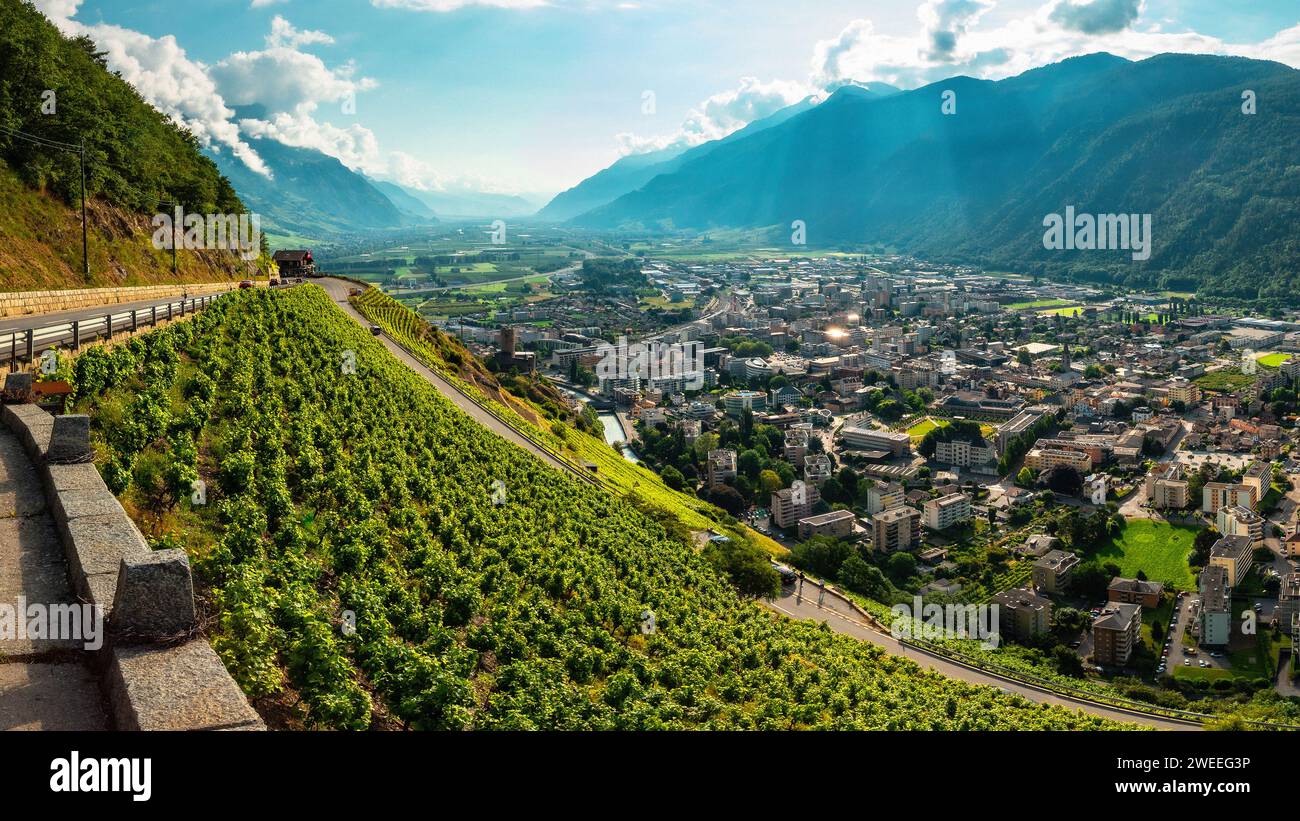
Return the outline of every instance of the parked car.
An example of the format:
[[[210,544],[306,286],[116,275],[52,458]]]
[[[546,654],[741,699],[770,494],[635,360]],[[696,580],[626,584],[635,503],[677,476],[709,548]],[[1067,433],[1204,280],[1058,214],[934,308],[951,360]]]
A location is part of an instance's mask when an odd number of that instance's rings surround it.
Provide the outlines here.
[[[369,329],[372,335],[377,337],[382,334],[382,329],[380,326],[371,324]]]
[[[246,289],[253,288],[254,284],[252,280],[244,280],[240,282],[238,287],[241,289]]]

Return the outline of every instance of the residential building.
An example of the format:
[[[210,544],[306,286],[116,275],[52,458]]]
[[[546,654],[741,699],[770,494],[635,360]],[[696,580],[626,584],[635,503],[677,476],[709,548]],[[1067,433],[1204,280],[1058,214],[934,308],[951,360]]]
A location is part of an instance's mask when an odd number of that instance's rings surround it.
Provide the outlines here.
[[[830,478],[832,473],[832,467],[828,456],[822,453],[806,455],[803,460],[805,480],[819,486]]]
[[[1187,507],[1189,500],[1189,482],[1182,478],[1181,468],[1174,462],[1153,469],[1146,477],[1144,484],[1147,503],[1157,509],[1181,509]]]
[[[742,390],[725,393],[722,398],[725,413],[730,416],[739,417],[747,410],[757,412],[765,410],[767,406],[767,394],[759,391]]]
[[[846,426],[840,431],[845,446],[849,448],[867,450],[880,450],[887,451],[894,458],[905,456],[910,452],[911,436],[905,432],[895,432],[851,426]]]
[[[932,530],[943,530],[969,520],[971,516],[971,506],[969,498],[961,493],[955,493],[926,501],[923,505],[924,524]]]
[[[1230,637],[1231,617],[1231,585],[1225,567],[1212,565],[1203,570],[1199,578],[1200,598],[1200,643],[1209,646],[1227,646]]]
[[[1061,592],[1068,588],[1073,570],[1081,562],[1077,554],[1057,549],[1053,549],[1035,561],[1031,569],[1031,576],[1034,587],[1040,591],[1051,593]]]
[[[800,519],[797,524],[799,538],[803,540],[816,536],[828,536],[836,538],[847,539],[852,535],[855,518],[851,510],[837,510]]]
[[[1165,588],[1162,583],[1136,579],[1116,577],[1109,584],[1107,594],[1108,602],[1139,604],[1146,608],[1154,609],[1158,607]]]
[[[1235,587],[1244,579],[1252,564],[1253,558],[1253,543],[1249,536],[1223,536],[1212,546],[1210,556],[1210,567],[1219,566],[1224,568],[1227,574],[1227,583],[1229,587]]]
[[[1215,516],[1219,509],[1226,506],[1241,506],[1253,510],[1257,504],[1258,498],[1253,487],[1243,484],[1233,484],[1218,482],[1209,482],[1203,487],[1202,511]]]
[[[993,602],[998,606],[999,634],[1002,639],[1010,639],[1023,640],[1048,631],[1051,625],[1052,601],[1028,589],[1023,588],[1003,591],[993,596]]]
[[[868,488],[866,504],[868,514],[873,515],[881,511],[905,505],[905,491],[901,483],[876,481],[873,485]]]
[[[993,446],[983,439],[973,442],[962,439],[942,441],[936,443],[934,458],[937,462],[960,468],[978,468],[997,465],[998,459],[997,453]]]
[[[1201,393],[1199,387],[1195,382],[1183,377],[1176,377],[1169,382],[1168,397],[1170,402],[1182,402],[1185,407],[1190,408],[1201,401]]]
[[[891,552],[902,550],[916,550],[921,546],[922,520],[922,513],[911,506],[890,507],[872,516],[873,546],[876,551]]]
[[[1279,590],[1278,600],[1275,610],[1275,616],[1279,625],[1283,631],[1290,633],[1297,615],[1300,615],[1300,573],[1291,573],[1283,576]]]
[[[1105,505],[1108,491],[1108,477],[1103,472],[1086,476],[1083,487],[1083,496],[1093,505],[1099,507]]]
[[[1032,470],[1039,471],[1057,467],[1069,467],[1084,475],[1088,474],[1093,466],[1092,459],[1085,453],[1069,450],[1050,448],[1039,448],[1035,447],[1026,454],[1024,465]]]
[[[996,444],[999,452],[1004,453],[1010,441],[1020,436],[1030,429],[1046,415],[1048,409],[1042,406],[1035,406],[1024,410],[1000,426],[996,435]]]
[[[1248,466],[1241,477],[1241,483],[1255,490],[1255,504],[1263,499],[1271,487],[1273,468],[1269,462],[1255,461]]]
[[[1216,527],[1222,535],[1243,535],[1250,537],[1253,547],[1263,542],[1265,522],[1264,517],[1252,510],[1238,505],[1219,508],[1216,517]]]
[[[1124,667],[1130,660],[1134,650],[1140,641],[1142,618],[1142,605],[1126,603],[1109,603],[1094,621],[1092,626],[1093,648],[1093,663]]]
[[[737,451],[726,449],[710,450],[707,459],[707,481],[710,489],[716,488],[734,479],[737,473]]]
[[[776,526],[783,529],[795,527],[800,519],[806,518],[811,515],[812,508],[820,501],[820,494],[816,485],[797,482],[794,487],[782,489],[771,493],[771,510],[772,520]]]

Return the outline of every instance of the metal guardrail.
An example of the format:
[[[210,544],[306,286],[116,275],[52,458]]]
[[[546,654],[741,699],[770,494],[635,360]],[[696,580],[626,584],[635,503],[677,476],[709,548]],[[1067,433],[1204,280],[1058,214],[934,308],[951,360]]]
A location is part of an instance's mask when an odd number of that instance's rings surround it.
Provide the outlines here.
[[[10,371],[17,370],[21,363],[34,363],[43,351],[65,346],[75,351],[90,340],[109,339],[120,332],[133,332],[197,312],[207,307],[224,294],[212,294],[206,296],[182,299],[117,313],[109,312],[102,315],[80,320],[16,329],[0,333],[0,362],[7,362]],[[40,321],[39,315],[32,321]]]

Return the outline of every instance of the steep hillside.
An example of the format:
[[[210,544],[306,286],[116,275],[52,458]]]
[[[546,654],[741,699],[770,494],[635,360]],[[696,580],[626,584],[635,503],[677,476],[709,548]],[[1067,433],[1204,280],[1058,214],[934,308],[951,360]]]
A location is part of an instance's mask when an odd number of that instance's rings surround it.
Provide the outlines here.
[[[716,150],[575,221],[583,225],[694,228],[775,226],[774,237],[788,236],[791,220],[805,220],[810,243],[849,241],[875,243],[920,254],[1142,286],[1200,286],[1205,293],[1294,302],[1300,300],[1300,246],[1288,230],[1300,207],[1300,137],[1300,72],[1278,63],[1212,56],[1164,55],[1135,63],[1099,53],[1065,61],[995,83],[959,77],[881,99],[840,92],[804,115]],[[1080,213],[1151,213],[1155,246],[1149,260],[1136,261],[1123,251],[1051,251],[1043,249],[1043,218],[1071,204]],[[1241,113],[1242,90],[1256,91],[1258,114]],[[940,96],[948,89],[956,93],[956,114],[943,115]]]
[[[388,198],[400,211],[409,216],[424,223],[436,223],[438,219],[430,207],[425,203],[411,195],[399,185],[390,182],[368,179],[370,183]]]
[[[31,189],[5,164],[0,162],[0,291],[18,291],[158,284],[230,281],[252,277],[262,272],[257,262],[245,262],[229,251],[180,251],[176,257],[178,273],[172,274],[172,252],[154,249],[149,215],[136,213],[100,200],[91,200],[88,207],[90,278],[82,276],[81,210],[71,208],[53,195]]]
[[[179,202],[187,212],[237,214],[246,210],[229,183],[199,151],[195,138],[145,102],[131,86],[107,70],[103,57],[88,38],[67,39],[30,5],[16,0],[0,0],[0,291],[230,279],[248,277],[252,268],[231,253],[186,252],[179,255],[180,274],[172,276],[170,254],[153,250],[149,217],[166,208],[161,202]],[[78,151],[84,141],[90,234],[90,277],[82,276],[80,216],[81,170]]]
[[[419,221],[405,214],[364,176],[348,168],[336,159],[313,149],[290,147],[270,139],[248,139],[273,174],[270,179],[253,171],[227,152],[212,156],[252,210],[262,215],[266,229],[279,233],[316,236],[370,229],[396,228]]]
[[[1027,729],[1106,728],[1107,722],[939,677],[869,645],[804,622],[790,622],[740,596],[691,545],[630,505],[554,470],[478,426],[400,363],[313,285],[287,291],[243,291],[193,318],[107,352],[94,348],[76,362],[77,406],[93,416],[100,465],[109,483],[157,541],[189,550],[213,616],[208,637],[232,673],[274,725],[364,729],[686,729],[690,728]],[[207,506],[190,507],[189,483],[201,475],[210,487]],[[338,368],[344,350],[356,353],[356,373]],[[493,503],[494,480],[507,488],[504,503]],[[654,632],[641,631],[646,609],[654,613]]]

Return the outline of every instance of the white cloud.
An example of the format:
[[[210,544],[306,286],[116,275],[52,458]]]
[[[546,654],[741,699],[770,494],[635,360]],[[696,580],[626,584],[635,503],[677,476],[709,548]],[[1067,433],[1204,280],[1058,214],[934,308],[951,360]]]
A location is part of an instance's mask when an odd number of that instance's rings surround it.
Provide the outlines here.
[[[228,107],[201,63],[190,60],[172,35],[154,38],[132,30],[105,24],[85,25],[73,19],[81,0],[39,0],[35,5],[67,35],[88,35],[104,50],[110,68],[117,72],[157,109],[171,117],[193,133],[200,143],[215,150],[228,149],[255,172],[269,176],[269,171],[253,149],[240,138],[238,127],[231,120],[234,112]]]
[[[626,154],[642,153],[672,147],[688,147],[724,137],[754,121],[768,116],[814,93],[813,89],[799,82],[777,80],[765,83],[754,77],[744,77],[737,88],[713,95],[691,110],[678,130],[670,134],[656,137],[642,137],[629,133],[620,133],[614,138],[619,142],[621,151]]]
[[[331,36],[322,31],[308,30],[298,30],[283,16],[277,15],[273,18],[271,33],[265,38],[267,46],[271,48],[281,47],[294,48],[305,45],[318,44],[331,44],[335,41]]]
[[[1276,60],[1300,67],[1300,25],[1260,43],[1232,43],[1193,31],[1165,32],[1155,25],[1141,26],[1141,0],[1049,0],[1032,13],[991,28],[979,28],[978,19],[992,2],[929,0],[917,10],[923,28],[911,36],[877,34],[870,19],[852,20],[837,36],[816,43],[812,63],[812,84],[828,89],[849,83],[883,81],[908,89],[960,74],[989,79],[1000,79],[1073,56],[1104,51],[1134,60],[1168,52],[1226,54]]]
[[[279,3],[287,2],[287,0],[251,0],[250,8],[254,9],[266,7]]]

